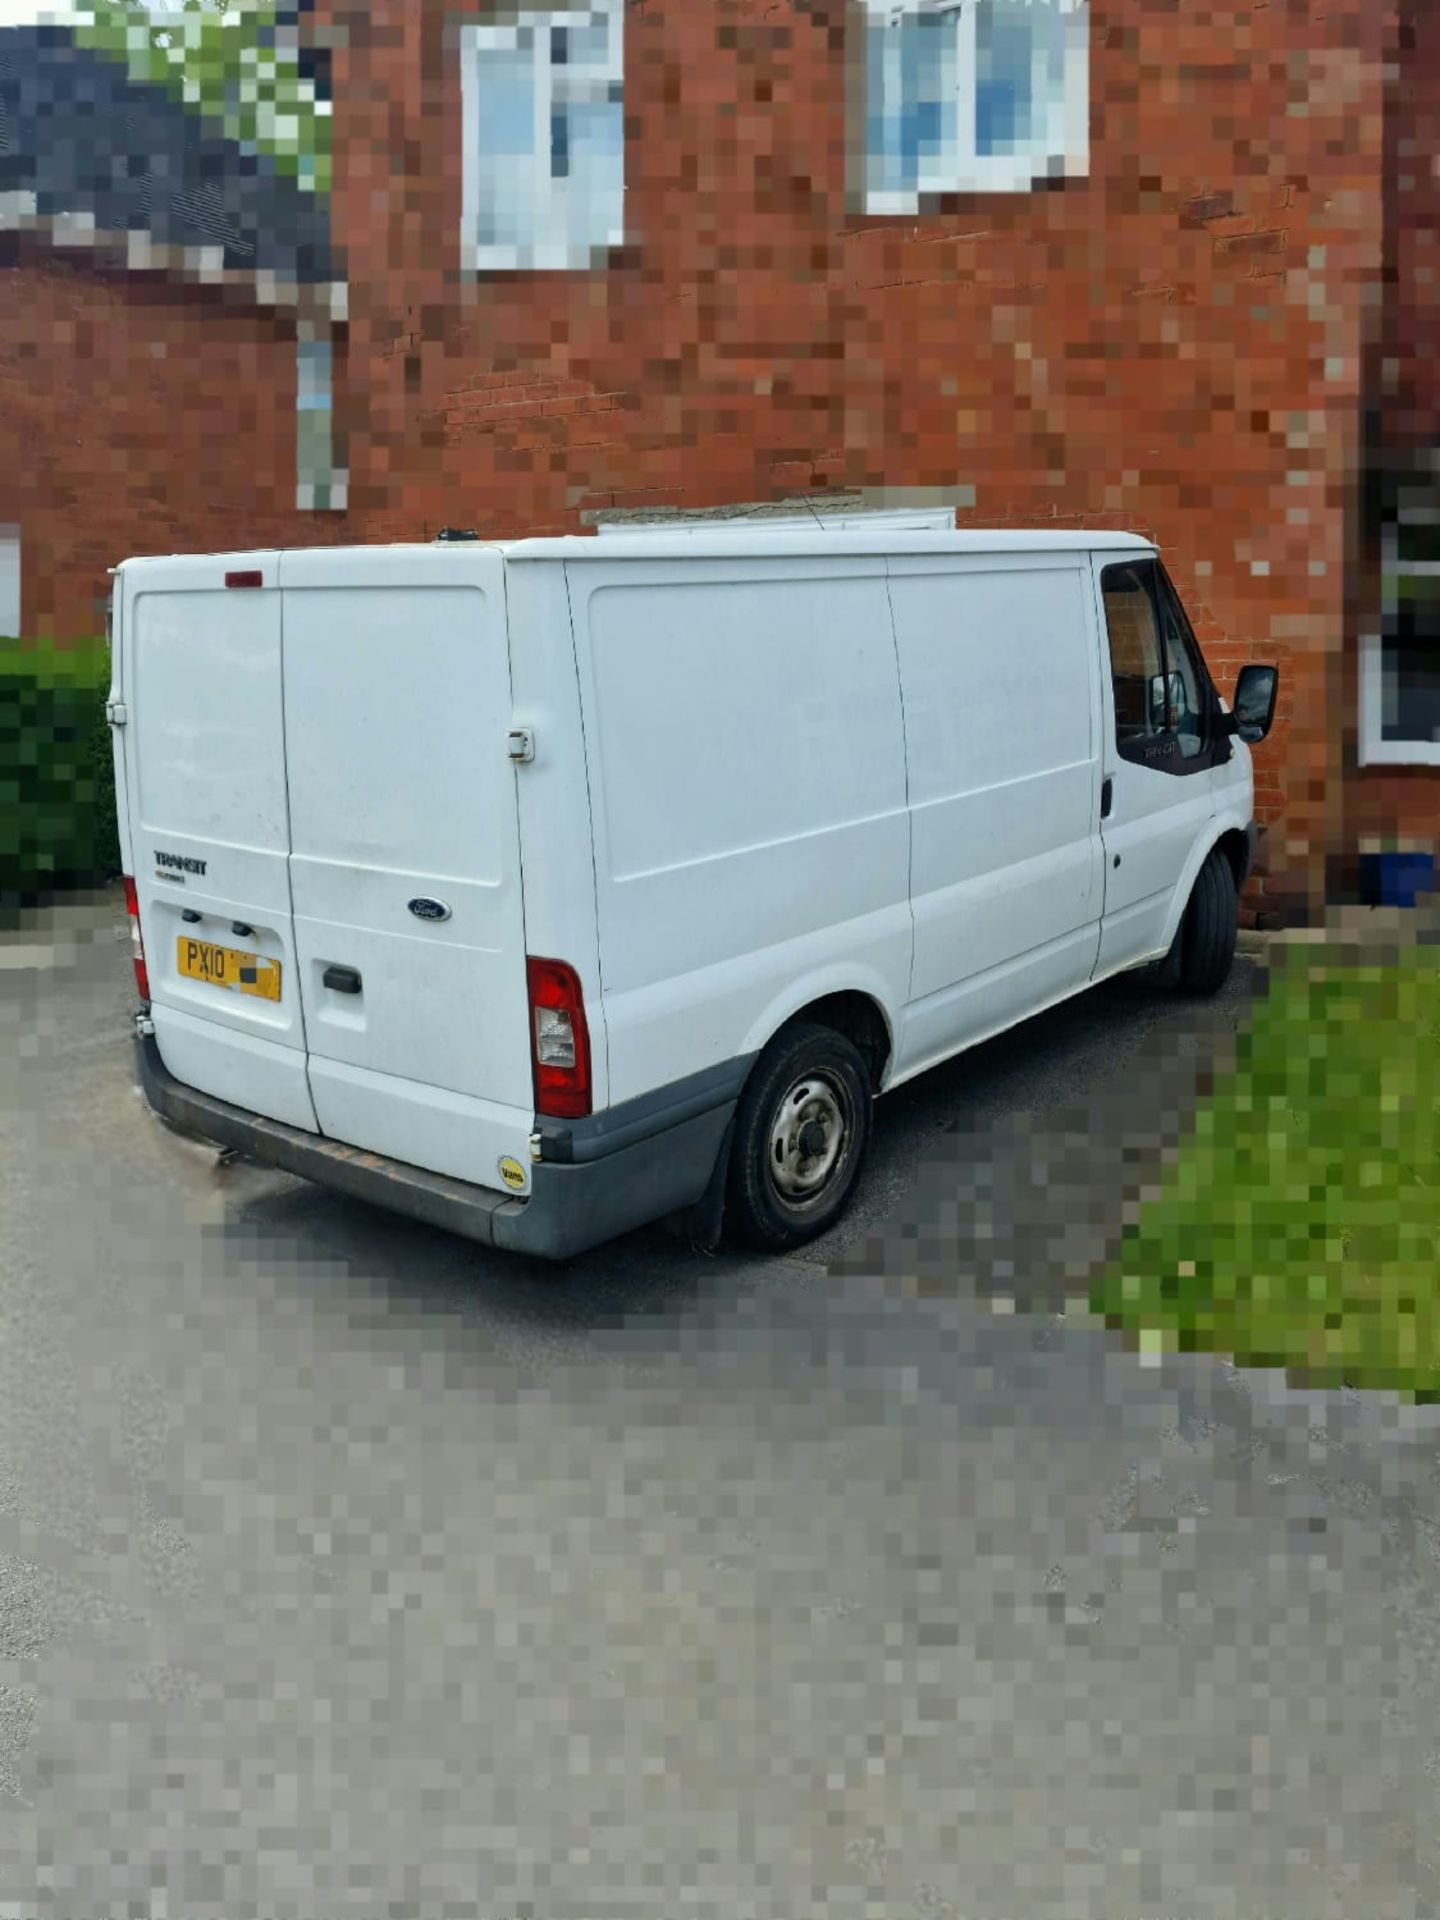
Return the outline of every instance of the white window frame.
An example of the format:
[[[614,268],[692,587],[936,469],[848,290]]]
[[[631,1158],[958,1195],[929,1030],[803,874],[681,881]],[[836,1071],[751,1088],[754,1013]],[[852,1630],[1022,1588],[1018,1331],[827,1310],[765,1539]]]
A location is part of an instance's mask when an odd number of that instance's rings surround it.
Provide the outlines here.
[[[1384,738],[1384,625],[1399,611],[1399,575],[1440,580],[1440,561],[1402,561],[1399,557],[1398,527],[1392,522],[1382,530],[1382,629],[1362,632],[1359,647],[1359,718],[1358,757],[1361,765],[1440,766],[1440,738],[1425,741]],[[1405,526],[1440,526],[1440,510],[1411,510],[1402,512],[1401,519]]]
[[[463,195],[462,260],[471,272],[567,270],[603,265],[606,253],[624,243],[622,211],[621,228],[581,248],[570,243],[568,218],[572,179],[556,180],[549,171],[549,138],[555,104],[561,93],[571,101],[610,97],[613,89],[623,89],[624,0],[578,0],[572,5],[522,6],[502,24],[469,23],[462,29]],[[473,238],[478,220],[481,155],[475,135],[478,113],[477,64],[490,51],[515,51],[530,36],[546,51],[535,62],[532,241],[519,245],[481,243]],[[587,61],[566,74],[563,90],[557,87],[547,42],[553,27],[582,29],[603,23],[607,29],[606,59]]]
[[[975,151],[978,74],[977,29],[979,11],[989,0],[858,0],[865,41],[857,68],[865,106],[859,118],[863,207],[868,213],[915,215],[926,201],[944,194],[983,192],[1025,193],[1049,179],[1084,177],[1089,172],[1089,0],[1058,0],[1064,32],[1064,78],[1061,99],[1049,114],[1044,136],[1025,152],[1012,155],[982,155]],[[895,24],[906,16],[953,15],[956,38],[953,59],[952,120],[946,158],[923,169],[914,189],[871,188],[873,159],[869,149],[869,29],[880,24]]]
[[[20,527],[15,524],[0,524],[0,638],[20,638],[22,612],[22,548]]]
[[[345,511],[348,500],[348,472],[336,464],[333,375],[336,346],[331,331],[314,323],[301,321],[296,332],[296,502],[298,511]]]

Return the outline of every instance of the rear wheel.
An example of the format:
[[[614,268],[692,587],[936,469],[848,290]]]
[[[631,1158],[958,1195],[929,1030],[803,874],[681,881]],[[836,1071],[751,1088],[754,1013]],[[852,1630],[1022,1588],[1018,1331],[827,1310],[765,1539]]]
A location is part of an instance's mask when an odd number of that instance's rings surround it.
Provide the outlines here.
[[[1209,995],[1219,991],[1230,974],[1236,946],[1238,915],[1238,895],[1233,871],[1224,853],[1218,847],[1210,852],[1198,875],[1171,952],[1162,966],[1161,979],[1189,995]]]
[[[841,1034],[817,1023],[802,1023],[784,1030],[757,1061],[738,1106],[730,1167],[728,1207],[739,1237],[752,1246],[781,1251],[816,1237],[837,1220],[850,1197],[869,1140],[872,1104],[868,1075],[859,1051]]]

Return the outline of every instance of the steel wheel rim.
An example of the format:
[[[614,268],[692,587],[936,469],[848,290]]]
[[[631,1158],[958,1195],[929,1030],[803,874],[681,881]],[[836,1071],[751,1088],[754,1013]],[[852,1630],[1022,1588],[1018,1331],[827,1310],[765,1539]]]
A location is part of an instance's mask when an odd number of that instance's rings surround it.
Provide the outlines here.
[[[767,1161],[769,1183],[779,1203],[792,1213],[814,1212],[833,1189],[850,1156],[854,1127],[854,1111],[850,1092],[843,1079],[827,1070],[798,1076],[777,1104],[769,1135]],[[815,1128],[823,1135],[823,1141],[816,1137]]]

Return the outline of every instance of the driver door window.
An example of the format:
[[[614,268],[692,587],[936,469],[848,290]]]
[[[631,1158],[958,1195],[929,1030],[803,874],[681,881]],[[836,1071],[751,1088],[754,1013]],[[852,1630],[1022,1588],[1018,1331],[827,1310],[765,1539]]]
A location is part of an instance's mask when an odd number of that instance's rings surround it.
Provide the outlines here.
[[[1162,569],[1156,569],[1169,690],[1170,718],[1182,758],[1189,761],[1204,755],[1208,742],[1206,715],[1208,703],[1208,685],[1179,599]]]
[[[1123,758],[1170,773],[1187,773],[1209,765],[1208,684],[1182,610],[1157,562],[1149,560],[1110,565],[1102,571],[1101,585],[1110,651],[1118,754]]]

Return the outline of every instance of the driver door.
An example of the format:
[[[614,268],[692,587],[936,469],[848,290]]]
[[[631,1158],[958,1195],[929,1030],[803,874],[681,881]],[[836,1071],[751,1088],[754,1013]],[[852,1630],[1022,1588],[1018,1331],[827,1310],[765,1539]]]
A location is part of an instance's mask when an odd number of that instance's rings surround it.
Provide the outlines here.
[[[1102,807],[1105,895],[1096,977],[1164,952],[1172,935],[1171,911],[1179,884],[1189,875],[1197,843],[1208,836],[1214,811],[1212,771],[1216,756],[1228,757],[1228,744],[1216,724],[1219,704],[1175,592],[1156,558],[1113,560],[1097,555],[1094,564],[1109,670],[1105,675]]]

